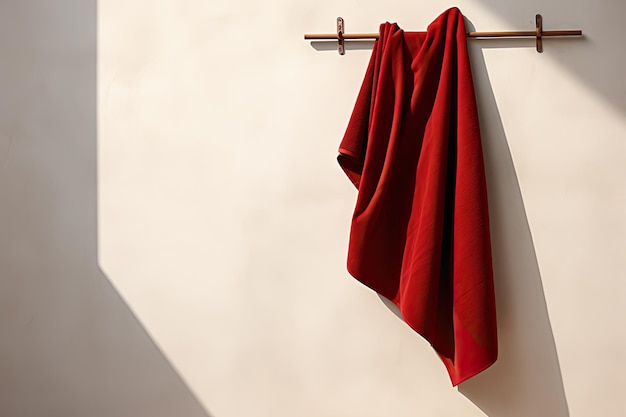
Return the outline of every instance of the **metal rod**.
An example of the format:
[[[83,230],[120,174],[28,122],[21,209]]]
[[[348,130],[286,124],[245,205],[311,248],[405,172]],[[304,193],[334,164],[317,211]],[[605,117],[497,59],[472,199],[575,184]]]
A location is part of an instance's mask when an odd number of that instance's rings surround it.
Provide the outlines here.
[[[555,37],[582,36],[582,30],[563,30],[543,31],[542,16],[538,13],[535,17],[535,31],[515,31],[493,32],[470,32],[465,35],[470,38],[508,38],[531,37],[536,38],[536,48],[539,53],[543,52],[543,37]],[[345,52],[344,40],[356,40],[363,39],[375,40],[379,38],[379,33],[359,33],[345,34],[344,21],[341,17],[337,17],[337,34],[304,34],[304,40],[338,40],[338,51],[342,56]]]
[[[357,33],[347,34],[345,33],[341,36],[345,39],[355,40],[362,39],[379,39],[379,33]],[[335,39],[335,40],[339,39],[337,33],[332,34],[305,34],[304,37],[305,40],[330,40]]]
[[[504,32],[471,32],[467,33],[467,37],[472,38],[491,38],[514,37],[537,37],[537,31],[506,31]],[[555,30],[551,31],[542,31],[541,35],[545,37],[557,37],[578,36],[582,36],[582,30]],[[379,33],[351,33],[353,34],[343,33],[342,38],[348,40],[363,40],[372,39],[374,40],[379,38]],[[335,40],[339,39],[337,33],[333,34],[304,34],[304,40]]]

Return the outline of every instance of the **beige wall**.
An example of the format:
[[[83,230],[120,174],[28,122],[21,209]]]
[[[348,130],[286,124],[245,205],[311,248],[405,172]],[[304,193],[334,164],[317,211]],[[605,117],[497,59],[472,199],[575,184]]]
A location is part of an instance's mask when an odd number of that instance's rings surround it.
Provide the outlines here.
[[[432,2],[296,2],[273,0],[266,2],[137,1],[100,0],[97,12],[97,62],[95,5],[61,0],[53,3],[9,1],[0,6],[1,97],[0,120],[0,313],[0,416],[132,416],[136,415],[312,417],[447,416],[616,416],[625,414],[626,339],[622,317],[626,316],[626,217],[626,98],[623,14],[626,8],[621,2],[468,0],[456,3],[477,30],[532,29],[535,13],[543,13],[545,29],[582,28],[587,36],[582,40],[545,40],[545,54],[536,54],[531,40],[470,41],[480,111],[489,185],[501,352],[498,364],[454,390],[432,348],[403,324],[377,296],[348,276],[345,270],[345,253],[355,192],[334,160],[370,54],[370,45],[352,44],[343,58],[323,44],[304,42],[303,32],[332,32],[336,16],[344,16],[348,31],[374,31],[382,21],[396,21],[407,30],[421,30],[448,5]]]

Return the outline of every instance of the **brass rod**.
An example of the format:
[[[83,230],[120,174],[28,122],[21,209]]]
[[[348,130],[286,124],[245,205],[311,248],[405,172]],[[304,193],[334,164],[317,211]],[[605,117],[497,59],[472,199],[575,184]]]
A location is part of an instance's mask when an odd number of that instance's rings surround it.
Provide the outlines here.
[[[506,32],[470,32],[466,35],[471,38],[491,38],[514,37],[537,37],[537,31],[508,31]],[[582,30],[555,30],[551,31],[542,31],[541,35],[545,37],[557,37],[578,36],[582,36]],[[343,34],[342,37],[347,40],[357,40],[378,39],[380,33],[353,33],[351,34]],[[338,40],[338,35],[336,34],[304,34],[304,40]]]
[[[468,37],[473,38],[482,38],[505,37],[537,37],[537,31],[510,31],[508,32],[471,32],[467,34]],[[561,37],[570,36],[582,36],[582,30],[555,30],[551,31],[542,31],[541,34],[543,36]]]
[[[345,33],[341,36],[345,39],[355,40],[360,39],[379,39],[379,33],[359,33],[345,34]],[[335,33],[333,34],[305,34],[304,37],[305,40],[327,40],[338,39],[338,35]]]

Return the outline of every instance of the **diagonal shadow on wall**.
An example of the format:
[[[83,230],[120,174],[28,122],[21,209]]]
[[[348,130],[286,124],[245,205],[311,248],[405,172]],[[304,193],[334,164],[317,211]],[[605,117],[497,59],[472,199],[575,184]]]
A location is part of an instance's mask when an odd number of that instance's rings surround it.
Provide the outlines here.
[[[66,417],[122,417],[150,416],[210,417],[100,270],[97,261],[97,218],[96,23],[96,1],[63,0],[55,2],[7,0],[0,4],[0,214],[0,415],[15,417],[61,416]]]
[[[564,73],[570,74],[601,97],[621,114],[626,114],[626,84],[616,85],[615,81],[623,79],[623,74],[626,69],[626,54],[622,53],[623,49],[623,41],[626,37],[626,27],[623,23],[623,17],[626,12],[626,2],[613,0],[601,0],[594,2],[579,0],[555,0],[551,1],[533,0],[522,2],[514,0],[479,0],[487,9],[507,22],[507,27],[500,30],[533,30],[535,13],[543,14],[544,30],[573,29],[582,29],[584,38],[550,38],[544,40],[544,58],[552,60],[563,68]],[[527,39],[524,44],[530,48],[534,47],[534,39]],[[466,9],[467,16],[471,18],[471,11]],[[502,46],[510,46],[510,42],[503,42]],[[479,30],[492,30],[492,28],[479,28]]]

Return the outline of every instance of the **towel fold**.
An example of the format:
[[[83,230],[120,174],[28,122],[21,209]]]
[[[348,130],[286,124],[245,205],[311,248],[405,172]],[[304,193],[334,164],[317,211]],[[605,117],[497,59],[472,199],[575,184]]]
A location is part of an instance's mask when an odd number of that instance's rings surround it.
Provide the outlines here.
[[[423,32],[405,32],[394,23],[382,24],[347,130],[340,146],[338,160],[341,166],[358,191],[349,240],[348,270],[356,279],[396,304],[407,324],[429,341],[446,366],[454,386],[489,367],[497,358],[496,319],[485,177],[476,103],[468,53],[464,20],[459,9],[451,8],[443,13]]]

